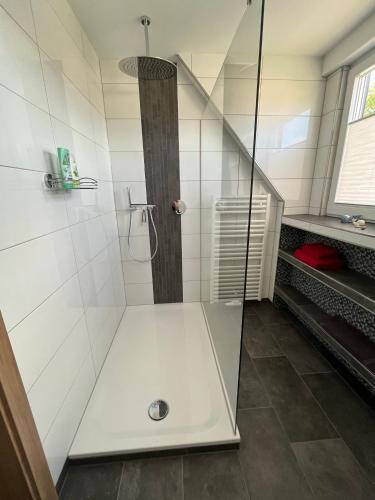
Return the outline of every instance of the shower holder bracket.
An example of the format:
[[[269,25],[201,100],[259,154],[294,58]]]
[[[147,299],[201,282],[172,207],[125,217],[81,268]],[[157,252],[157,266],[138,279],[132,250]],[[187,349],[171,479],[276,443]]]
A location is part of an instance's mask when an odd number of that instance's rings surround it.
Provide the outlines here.
[[[88,189],[92,190],[98,188],[98,181],[92,178],[88,177],[83,177],[78,179],[79,184],[75,186],[69,187],[64,187],[62,178],[58,176],[54,176],[54,175],[50,173],[46,173],[44,176],[44,183],[47,189],[54,191],[61,191],[59,190],[68,191],[80,189],[81,190]]]

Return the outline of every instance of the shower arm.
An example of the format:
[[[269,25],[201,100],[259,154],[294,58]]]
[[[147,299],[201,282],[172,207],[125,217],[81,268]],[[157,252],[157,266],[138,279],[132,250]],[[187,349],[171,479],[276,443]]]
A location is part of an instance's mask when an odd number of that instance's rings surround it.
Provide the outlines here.
[[[151,19],[147,16],[142,16],[141,18],[141,22],[144,27],[145,40],[146,52],[146,56],[148,57],[150,56],[149,41],[149,35],[148,28],[151,22]]]

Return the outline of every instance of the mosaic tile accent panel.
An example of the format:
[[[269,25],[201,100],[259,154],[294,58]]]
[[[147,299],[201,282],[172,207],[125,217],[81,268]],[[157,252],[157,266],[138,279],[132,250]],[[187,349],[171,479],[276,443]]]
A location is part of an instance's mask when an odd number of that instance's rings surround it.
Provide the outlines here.
[[[278,262],[276,283],[280,285],[290,284],[324,311],[331,316],[338,316],[342,318],[350,324],[361,331],[370,338],[375,341],[375,316],[368,311],[337,292],[279,258]]]
[[[372,278],[375,278],[375,251],[370,249],[354,245],[319,235],[289,226],[283,224],[281,229],[280,242],[280,248],[285,249],[296,249],[304,243],[314,243],[319,242],[335,248],[343,255],[349,268]]]

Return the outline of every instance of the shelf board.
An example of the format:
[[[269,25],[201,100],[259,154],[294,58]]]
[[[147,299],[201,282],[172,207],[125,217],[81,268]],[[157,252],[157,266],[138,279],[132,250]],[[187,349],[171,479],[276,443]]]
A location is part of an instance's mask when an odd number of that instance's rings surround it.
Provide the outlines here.
[[[275,285],[275,294],[281,298],[289,307],[292,312],[306,324],[308,325],[313,334],[326,344],[335,355],[343,358],[351,368],[353,368],[371,387],[375,389],[375,343],[358,330],[350,325],[340,318],[331,316],[327,314],[297,290],[289,285]]]
[[[293,256],[293,250],[285,250],[279,249],[279,257],[290,264],[326,285],[360,306],[365,308],[372,313],[375,314],[375,280],[355,271],[348,269],[344,269],[337,271],[332,271],[317,269],[308,265]]]

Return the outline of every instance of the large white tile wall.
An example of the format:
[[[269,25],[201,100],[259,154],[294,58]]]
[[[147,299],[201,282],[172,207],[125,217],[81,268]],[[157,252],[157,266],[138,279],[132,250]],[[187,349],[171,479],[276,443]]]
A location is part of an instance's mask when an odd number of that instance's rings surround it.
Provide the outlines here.
[[[128,249],[128,241],[129,215],[126,188],[130,187],[133,203],[146,203],[146,191],[138,82],[120,72],[117,60],[101,60],[101,67],[111,160],[125,281],[127,304],[133,305],[154,303],[152,280],[151,262],[139,263],[134,260]],[[200,301],[200,142],[200,120],[206,104],[193,87],[178,71],[178,94],[181,197],[187,204],[188,210],[182,217],[183,288],[184,302]],[[150,257],[150,249],[148,224],[142,223],[140,212],[133,215],[130,241],[132,254],[140,260]]]
[[[97,56],[66,0],[0,0],[0,192],[1,229],[0,234],[0,306],[47,458],[54,480],[58,478],[82,415],[124,310],[125,300],[119,243],[99,65]],[[68,147],[75,153],[80,174],[98,179],[99,187],[97,191],[51,192],[44,187],[43,180],[45,172],[55,172],[57,167],[56,150],[58,146]]]
[[[259,117],[258,126],[256,158],[257,163],[281,195],[285,201],[285,214],[308,213],[312,186],[325,87],[325,81],[321,75],[321,59],[316,57],[286,56],[264,56],[262,64]],[[243,64],[224,64],[224,81],[223,113],[246,147],[251,149],[252,145],[255,102],[256,66]],[[185,62],[191,61],[191,69],[208,91],[213,88],[212,77],[220,71],[220,61],[217,54],[205,54],[205,65],[202,61],[202,54],[183,55]]]
[[[223,123],[212,115],[208,106],[201,121],[201,201],[202,211],[201,244],[201,265],[202,269],[201,296],[203,300],[209,300],[209,289],[212,230],[212,205],[214,197],[227,196],[248,196],[250,191],[250,178],[251,166],[248,161],[240,151],[239,146],[224,130]],[[243,94],[238,101],[247,99],[246,103],[236,103],[236,88],[232,83],[247,83],[242,72],[235,71],[233,66],[228,66],[225,70],[231,77],[224,80],[213,78],[220,70],[224,56],[203,54],[189,56],[183,55],[184,61],[205,88],[211,94],[211,98],[222,112],[236,107],[238,112],[244,104],[250,112],[250,102],[255,93],[254,79],[249,80],[253,88],[242,88]],[[275,256],[277,252],[280,225],[276,223],[276,219],[281,217],[282,206],[272,195],[271,199],[270,222],[266,240],[265,262],[264,264],[262,297],[273,297],[273,278],[275,271]],[[259,176],[255,175],[253,185],[253,194],[266,194],[270,192],[267,185],[263,182]],[[251,133],[253,127],[254,115],[249,114],[246,118],[248,123],[247,144],[249,148],[252,140]],[[246,75],[254,77],[253,70]],[[226,115],[229,121],[234,115]],[[242,76],[234,81],[233,76]]]

